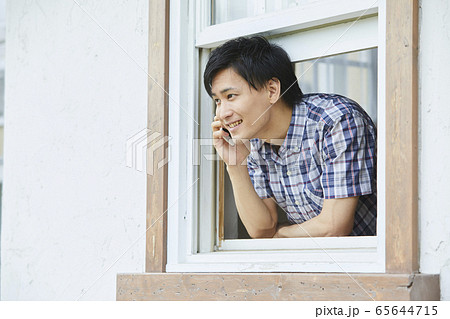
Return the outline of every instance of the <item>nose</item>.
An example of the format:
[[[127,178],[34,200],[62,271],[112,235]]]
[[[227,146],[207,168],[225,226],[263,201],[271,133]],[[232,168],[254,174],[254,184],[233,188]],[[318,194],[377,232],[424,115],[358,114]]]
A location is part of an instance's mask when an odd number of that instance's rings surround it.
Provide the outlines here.
[[[233,115],[233,111],[229,106],[227,103],[222,103],[216,110],[216,114],[220,120],[225,120]]]

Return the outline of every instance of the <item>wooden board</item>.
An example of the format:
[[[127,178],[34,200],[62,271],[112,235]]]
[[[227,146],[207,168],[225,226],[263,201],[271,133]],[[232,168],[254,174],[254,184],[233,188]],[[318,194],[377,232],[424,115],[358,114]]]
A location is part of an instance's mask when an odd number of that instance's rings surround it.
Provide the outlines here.
[[[167,111],[168,97],[166,93],[168,89],[168,17],[168,0],[155,0],[149,2],[149,22],[151,27],[149,29],[149,62],[148,71],[150,76],[148,80],[148,128],[153,132],[157,132],[164,136],[168,136],[168,115]],[[146,170],[153,173],[147,175],[147,204],[146,223],[147,227],[146,238],[146,272],[161,272],[165,271],[166,259],[167,216],[166,212],[167,208],[167,164],[160,168],[156,166],[167,157],[166,143],[162,146],[157,148],[151,152],[149,147],[147,154],[147,163],[153,163],[154,167]],[[154,157],[151,162],[148,157]]]
[[[419,270],[418,254],[418,93],[417,55],[418,51],[418,0],[397,0],[395,1],[387,1],[386,50],[386,271],[393,273],[412,273]]]
[[[374,274],[330,274],[320,273],[316,274],[294,273],[249,273],[245,274],[221,273],[200,274],[196,273],[157,273],[153,274],[122,274],[117,277],[117,300],[440,300],[439,275]]]

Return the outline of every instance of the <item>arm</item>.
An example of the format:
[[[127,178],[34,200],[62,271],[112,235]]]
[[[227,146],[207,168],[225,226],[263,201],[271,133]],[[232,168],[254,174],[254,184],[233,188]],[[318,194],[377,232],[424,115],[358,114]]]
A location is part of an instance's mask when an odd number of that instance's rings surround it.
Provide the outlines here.
[[[350,234],[353,228],[355,211],[358,203],[359,196],[372,193],[372,182],[374,173],[376,153],[375,128],[360,116],[355,114],[345,114],[336,122],[324,127],[322,157],[325,168],[321,177],[321,182],[324,192],[324,200],[321,213],[317,216],[299,225],[280,227],[274,237],[338,236],[344,236]]]
[[[223,137],[228,134],[219,129],[223,126],[216,116],[212,124],[214,142],[214,146],[219,155],[225,162],[231,180],[236,206],[240,217],[247,231],[252,238],[267,237],[271,239],[276,231],[278,217],[275,202],[270,198],[262,200],[258,195],[253,187],[246,163],[249,152],[249,146],[236,140],[236,145],[232,146],[223,140]]]
[[[325,199],[324,202],[321,213],[317,216],[303,223],[279,227],[273,238],[310,237],[326,237],[331,236],[335,237],[340,236],[346,236],[350,234],[353,228],[354,216],[359,197],[349,197],[351,198],[329,199]]]
[[[278,218],[275,201],[271,198],[261,199],[257,194],[252,184],[246,165],[239,165],[233,166],[229,165],[227,168],[232,184],[236,206],[240,217],[247,231],[252,238],[272,238],[276,231]]]

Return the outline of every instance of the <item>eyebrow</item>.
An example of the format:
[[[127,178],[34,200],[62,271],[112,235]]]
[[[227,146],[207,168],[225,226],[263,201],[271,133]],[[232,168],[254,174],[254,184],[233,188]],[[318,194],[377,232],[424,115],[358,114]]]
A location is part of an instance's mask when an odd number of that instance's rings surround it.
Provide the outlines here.
[[[220,91],[220,94],[222,94],[230,90],[237,90],[237,88],[233,87],[229,87],[227,88],[226,88]],[[212,93],[212,96],[216,96],[216,94],[214,93]]]

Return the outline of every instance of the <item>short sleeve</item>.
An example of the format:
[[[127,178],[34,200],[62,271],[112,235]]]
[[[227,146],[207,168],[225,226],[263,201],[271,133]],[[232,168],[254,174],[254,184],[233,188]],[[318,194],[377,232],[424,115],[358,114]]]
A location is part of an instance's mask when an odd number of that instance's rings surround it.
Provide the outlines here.
[[[262,199],[273,197],[272,189],[271,191],[269,180],[270,181],[267,167],[264,163],[266,162],[259,162],[253,158],[251,153],[247,158],[247,166],[250,178],[254,188],[259,197]]]
[[[372,186],[375,178],[376,160],[376,130],[371,121],[370,122],[360,116],[352,114],[347,114],[343,116],[324,132],[323,139],[323,150],[322,154],[323,166],[321,181],[324,192],[324,199],[341,198],[360,196],[370,194],[374,191]]]

